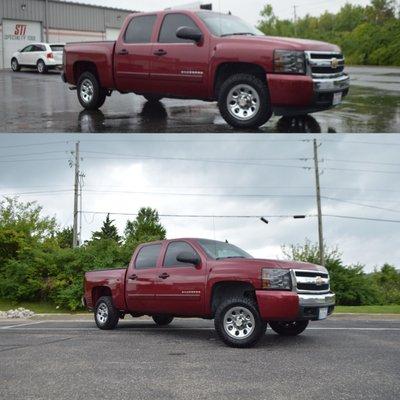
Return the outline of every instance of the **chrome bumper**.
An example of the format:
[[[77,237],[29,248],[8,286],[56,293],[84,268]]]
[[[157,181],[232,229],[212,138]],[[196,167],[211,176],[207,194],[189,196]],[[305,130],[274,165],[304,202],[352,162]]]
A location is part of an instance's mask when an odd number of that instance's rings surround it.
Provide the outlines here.
[[[314,90],[315,92],[319,93],[344,91],[350,87],[350,79],[348,75],[345,74],[338,77],[332,78],[313,78]]]
[[[298,294],[300,307],[327,307],[335,305],[335,294],[333,293],[327,293],[325,294]]]

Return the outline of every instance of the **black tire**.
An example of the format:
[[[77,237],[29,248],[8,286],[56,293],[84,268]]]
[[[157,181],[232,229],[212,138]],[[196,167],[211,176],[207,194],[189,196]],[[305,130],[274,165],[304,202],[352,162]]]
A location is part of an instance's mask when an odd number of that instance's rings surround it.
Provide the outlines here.
[[[270,102],[269,94],[266,82],[254,75],[241,73],[242,74],[236,74],[231,76],[222,83],[218,95],[218,104],[221,115],[227,123],[233,127],[244,129],[258,128],[266,123],[272,117],[272,110]],[[258,99],[258,106],[256,102],[250,106],[249,110],[244,112],[249,113],[255,112],[253,116],[243,116],[244,120],[238,116],[234,116],[229,109],[228,102],[229,94],[236,86],[245,85],[251,89],[254,101]],[[254,91],[257,95],[257,96],[252,92]],[[240,110],[240,106],[236,109]],[[247,95],[250,93],[244,93]],[[253,106],[255,109],[253,112]]]
[[[43,60],[42,61],[41,59],[37,61],[37,65],[36,63],[38,73],[43,74],[47,73],[48,71],[48,69],[46,65]]]
[[[269,324],[273,331],[280,335],[285,336],[296,336],[300,334],[305,330],[309,323],[308,319],[307,321],[270,321]]]
[[[161,101],[163,98],[162,96],[156,95],[145,95],[143,96],[148,102],[152,103]]]
[[[110,330],[114,329],[117,325],[119,320],[119,312],[113,305],[111,297],[107,296],[101,296],[96,304],[94,316],[96,324],[99,329],[106,330]],[[104,319],[100,316],[100,310],[103,310],[103,313]]]
[[[164,315],[155,315],[151,317],[155,323],[160,326],[164,326],[168,325],[173,321],[173,317],[172,316]]]
[[[104,104],[107,94],[106,90],[100,86],[99,82],[95,75],[90,72],[83,72],[79,78],[77,87],[77,91],[78,99],[83,108],[87,110],[97,110]],[[86,97],[85,93],[89,93]]]
[[[17,59],[16,58],[12,58],[11,63],[11,68],[13,72],[19,72],[21,70],[21,66],[19,64]]]
[[[251,299],[243,297],[232,297],[221,302],[216,311],[215,316],[214,323],[216,331],[219,336],[224,343],[231,347],[242,348],[246,348],[254,346],[265,334],[267,326],[266,322],[261,317],[256,304]],[[245,318],[249,316],[248,312],[250,312],[254,321],[253,331],[247,334],[246,329],[251,329],[249,322],[253,325],[252,321],[248,320],[247,325],[240,328],[233,328],[231,333],[229,335],[227,331],[230,331],[228,326],[226,331],[224,326],[225,322],[225,317],[229,318],[229,314],[231,310],[238,308],[239,312],[241,316],[240,309],[244,309]],[[240,329],[249,336],[238,338],[230,336],[235,335],[235,329]]]

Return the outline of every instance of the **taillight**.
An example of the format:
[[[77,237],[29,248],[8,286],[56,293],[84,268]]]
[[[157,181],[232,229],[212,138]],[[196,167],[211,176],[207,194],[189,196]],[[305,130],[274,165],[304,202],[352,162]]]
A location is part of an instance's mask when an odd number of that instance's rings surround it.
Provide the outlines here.
[[[46,57],[49,59],[53,59],[54,57],[52,52],[50,52],[46,54]]]

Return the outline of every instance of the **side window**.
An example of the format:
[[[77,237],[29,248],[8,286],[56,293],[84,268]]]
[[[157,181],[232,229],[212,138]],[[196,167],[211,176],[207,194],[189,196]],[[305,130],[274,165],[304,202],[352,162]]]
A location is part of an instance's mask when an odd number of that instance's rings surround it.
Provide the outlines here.
[[[177,266],[182,267],[189,266],[193,267],[193,265],[180,262],[177,259],[178,254],[182,252],[189,252],[195,255],[198,255],[196,251],[192,247],[192,246],[185,242],[171,242],[168,246],[164,260],[163,267],[175,267]]]
[[[181,39],[176,36],[177,29],[184,26],[194,28],[199,30],[198,26],[195,23],[191,18],[184,14],[167,14],[164,19],[162,25],[159,36],[159,43],[192,43],[192,40]]]
[[[139,252],[136,258],[135,263],[135,269],[145,269],[156,268],[158,256],[159,256],[161,248],[161,243],[156,245],[150,245],[142,247]]]
[[[32,51],[33,46],[31,45],[29,45],[25,47],[21,52],[28,52]]]
[[[130,22],[125,32],[124,39],[125,43],[150,43],[153,29],[156,19],[156,15],[147,15],[143,16],[133,17]]]

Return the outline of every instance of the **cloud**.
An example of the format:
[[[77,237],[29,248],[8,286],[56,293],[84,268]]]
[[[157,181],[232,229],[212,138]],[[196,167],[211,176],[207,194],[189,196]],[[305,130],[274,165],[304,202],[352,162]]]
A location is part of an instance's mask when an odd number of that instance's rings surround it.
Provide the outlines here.
[[[82,207],[87,211],[134,213],[142,206],[152,206],[162,214],[202,214],[211,216],[207,218],[162,217],[162,223],[166,226],[169,237],[204,237],[230,241],[260,257],[281,257],[281,244],[303,243],[306,238],[317,241],[317,219],[273,218],[278,215],[316,214],[314,171],[306,168],[312,167],[312,143],[309,135],[294,135],[163,135],[9,135],[3,134],[0,138],[0,156],[2,160],[13,159],[19,162],[1,163],[0,184],[2,194],[38,192],[19,196],[24,200],[37,200],[43,207],[46,214],[56,216],[61,225],[71,225],[73,204],[73,171],[67,164],[76,139],[80,141],[82,171],[86,174]],[[373,163],[397,163],[400,142],[392,135],[337,135],[318,137],[322,144],[320,148],[322,196],[337,200],[322,199],[324,214],[331,214],[392,219],[400,219],[399,213],[379,209],[379,207],[400,211],[399,167]],[[374,266],[389,262],[400,266],[399,224],[328,218],[323,219],[325,242],[331,246],[338,246],[348,263],[363,263],[371,271]],[[83,219],[83,239],[89,238],[92,232],[100,227],[106,215],[87,213]],[[120,233],[124,230],[127,219],[135,216],[113,215]],[[212,215],[250,215],[256,218],[223,219]],[[271,221],[267,226],[258,219],[264,215]],[[45,155],[26,155],[34,152],[56,152]],[[368,162],[358,164],[335,160]],[[376,171],[398,172],[397,174],[380,173]],[[60,159],[44,162],[47,157]]]

